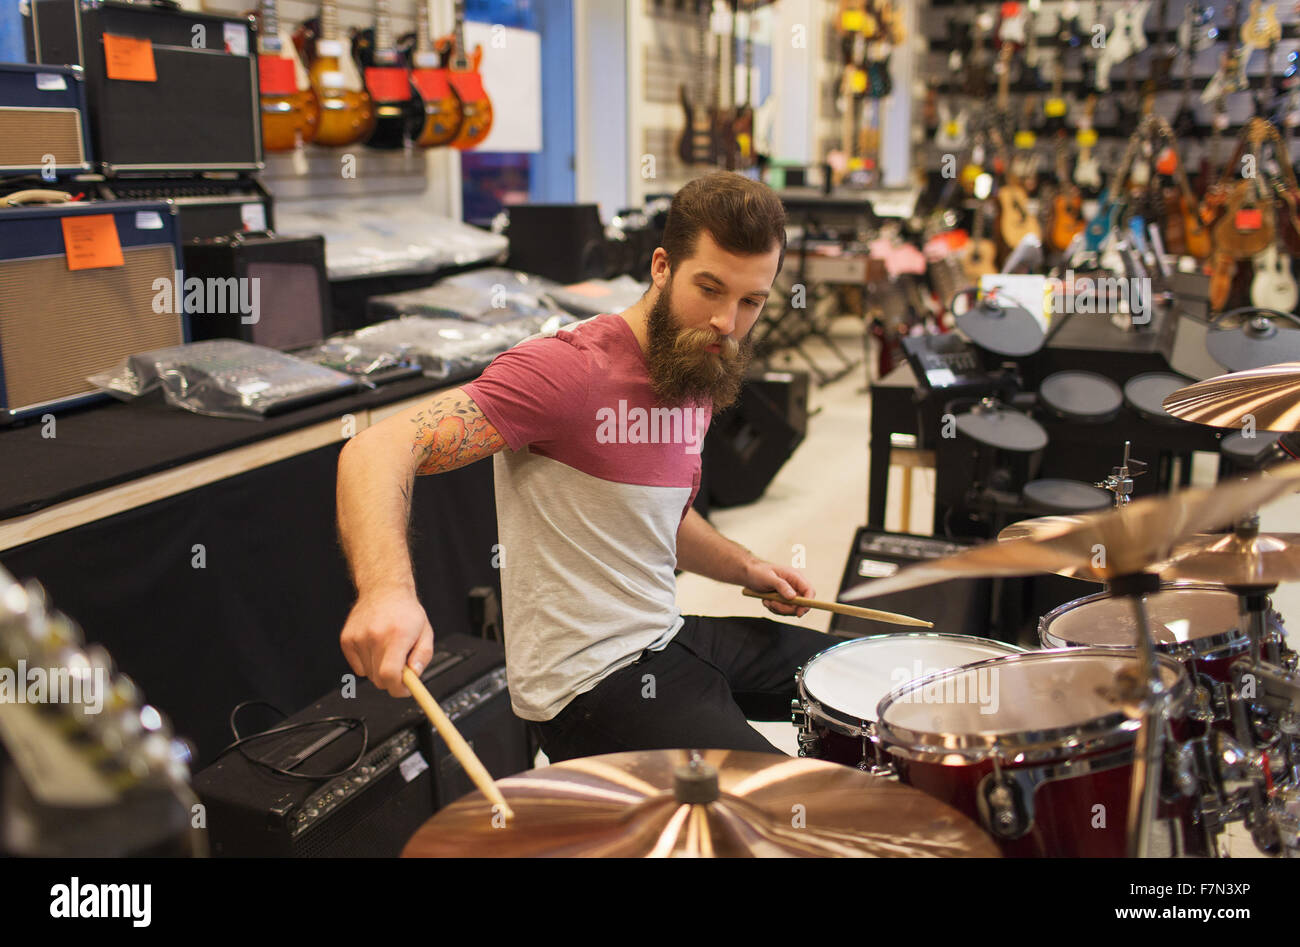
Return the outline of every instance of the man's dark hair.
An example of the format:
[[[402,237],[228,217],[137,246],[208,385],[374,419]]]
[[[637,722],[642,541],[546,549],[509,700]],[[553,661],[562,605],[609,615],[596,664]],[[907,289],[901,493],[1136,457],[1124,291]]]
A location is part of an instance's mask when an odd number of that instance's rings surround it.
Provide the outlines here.
[[[757,255],[769,252],[774,243],[780,245],[778,273],[783,263],[786,248],[785,213],[781,201],[769,187],[733,172],[716,171],[692,180],[676,193],[669,208],[661,243],[672,267],[690,258],[696,250],[700,232],[705,229],[722,249],[738,255]]]

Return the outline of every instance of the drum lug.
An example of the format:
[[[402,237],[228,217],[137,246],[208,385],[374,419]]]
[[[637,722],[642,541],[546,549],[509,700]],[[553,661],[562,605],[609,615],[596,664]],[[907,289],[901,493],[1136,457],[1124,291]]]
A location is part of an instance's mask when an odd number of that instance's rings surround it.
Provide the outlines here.
[[[807,710],[799,699],[795,698],[791,702],[791,722],[797,729],[798,756],[820,758],[820,743],[818,735],[812,730]]]
[[[807,713],[800,699],[796,698],[791,700],[791,721],[793,725],[801,730],[807,729],[808,724],[808,718]]]
[[[1033,797],[1036,786],[1033,774],[1027,771],[1002,771],[998,754],[992,756],[993,772],[986,775],[979,783],[977,794],[977,806],[986,828],[996,837],[1006,839],[1017,839],[1028,833],[1034,822]]]
[[[798,755],[801,757],[821,758],[820,743],[819,737],[814,733],[801,730],[797,733],[798,751]]]

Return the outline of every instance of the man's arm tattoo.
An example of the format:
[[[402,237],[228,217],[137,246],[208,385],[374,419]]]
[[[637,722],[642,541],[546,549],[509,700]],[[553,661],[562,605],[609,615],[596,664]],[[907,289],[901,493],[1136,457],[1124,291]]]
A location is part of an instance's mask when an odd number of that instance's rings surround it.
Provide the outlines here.
[[[436,403],[414,417],[415,433],[412,451],[419,458],[416,471],[419,476],[455,469],[506,446],[504,439],[474,405],[462,402],[450,411],[442,410]]]

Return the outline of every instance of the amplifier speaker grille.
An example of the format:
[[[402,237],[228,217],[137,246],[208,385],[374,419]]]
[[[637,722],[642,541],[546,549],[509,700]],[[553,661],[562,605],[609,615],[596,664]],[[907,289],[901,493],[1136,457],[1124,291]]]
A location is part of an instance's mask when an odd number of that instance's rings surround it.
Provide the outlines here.
[[[26,169],[42,167],[44,156],[49,153],[55,157],[56,167],[79,167],[85,163],[80,115],[76,109],[43,108],[7,108],[0,108],[0,168]]]
[[[7,407],[14,409],[95,391],[85,377],[108,369],[132,354],[184,343],[183,326],[179,314],[153,312],[153,281],[161,274],[172,274],[176,268],[173,246],[123,248],[124,266],[69,271],[65,256],[19,259],[0,262],[0,345]]]

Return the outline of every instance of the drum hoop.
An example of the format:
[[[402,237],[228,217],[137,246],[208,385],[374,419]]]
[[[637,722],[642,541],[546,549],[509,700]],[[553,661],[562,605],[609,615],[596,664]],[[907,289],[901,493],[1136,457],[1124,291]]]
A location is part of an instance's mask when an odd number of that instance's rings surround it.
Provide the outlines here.
[[[805,680],[806,674],[817,661],[834,651],[866,641],[912,639],[940,639],[961,643],[975,643],[1005,649],[1008,655],[1027,653],[1027,649],[1005,642],[974,636],[940,632],[903,632],[873,635],[849,640],[833,646],[815,655],[800,668],[796,676],[798,698],[804,713],[810,722],[817,721],[833,731],[852,737],[875,736],[875,721],[846,713],[826,704],[808,689]]]
[[[992,756],[995,749],[1014,751],[1017,762],[1047,761],[1082,752],[1086,753],[1131,742],[1134,723],[1120,710],[1082,723],[1039,731],[1020,731],[996,734],[979,732],[957,733],[915,731],[886,723],[884,713],[898,694],[892,693],[882,699],[877,709],[876,736],[882,748],[906,759],[950,765],[967,765]],[[1163,717],[1177,716],[1185,706],[1191,690],[1190,674],[1171,656],[1157,653],[1156,660],[1176,673],[1176,680],[1163,702]],[[990,666],[996,662],[1021,661],[1040,655],[1074,654],[1112,657],[1117,650],[1136,654],[1136,649],[1069,648],[1046,650],[976,662],[965,666],[966,671]],[[945,671],[919,680],[934,681],[953,672]]]
[[[1186,641],[1171,643],[1155,643],[1156,652],[1178,657],[1190,657],[1209,660],[1238,654],[1249,647],[1249,638],[1235,626],[1228,630]],[[1074,642],[1050,631],[1051,624],[1069,611],[1100,600],[1114,597],[1111,593],[1103,591],[1078,598],[1062,604],[1041,617],[1038,624],[1039,640],[1043,647],[1049,649],[1074,648],[1089,648],[1109,650],[1130,650],[1132,646]],[[1222,587],[1210,584],[1177,581],[1161,583],[1159,591],[1208,591],[1230,593]]]

